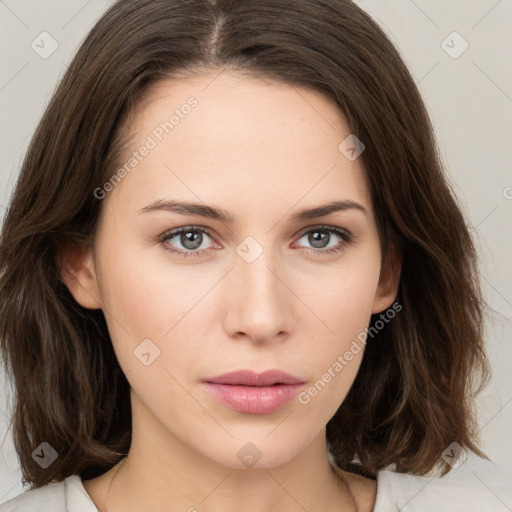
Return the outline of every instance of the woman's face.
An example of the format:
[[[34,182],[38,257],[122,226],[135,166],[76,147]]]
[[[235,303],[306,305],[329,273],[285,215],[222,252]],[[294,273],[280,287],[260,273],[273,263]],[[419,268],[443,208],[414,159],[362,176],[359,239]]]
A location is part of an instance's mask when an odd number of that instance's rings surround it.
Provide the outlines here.
[[[381,254],[374,213],[360,158],[350,148],[349,127],[335,105],[317,92],[227,73],[159,83],[128,125],[133,138],[118,175],[108,184],[95,249],[70,263],[69,267],[77,279],[66,281],[78,301],[87,308],[103,308],[117,358],[132,388],[134,427],[148,444],[157,443],[161,451],[178,445],[229,467],[242,467],[254,459],[259,467],[271,467],[292,459],[325,432],[325,426],[344,399],[357,374],[364,351],[363,333],[372,315],[391,305],[396,293],[396,280],[381,265]],[[300,382],[295,385],[238,386],[206,383],[223,374],[240,369],[260,373],[271,369],[286,372]],[[330,213],[314,211],[336,202]],[[282,375],[270,380],[281,383]]]

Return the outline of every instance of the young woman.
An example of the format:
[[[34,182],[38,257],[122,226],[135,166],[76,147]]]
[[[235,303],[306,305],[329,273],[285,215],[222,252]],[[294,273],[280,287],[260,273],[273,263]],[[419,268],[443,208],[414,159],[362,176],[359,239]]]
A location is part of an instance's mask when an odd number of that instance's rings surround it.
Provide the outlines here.
[[[348,0],[313,0],[123,0],[115,3],[93,28],[61,81],[31,142],[5,221],[0,246],[0,346],[17,394],[12,429],[25,483],[33,488],[0,506],[0,511],[269,511],[468,510],[499,510],[494,491],[440,478],[472,451],[481,456],[472,401],[490,375],[482,338],[483,302],[477,278],[474,249],[468,228],[443,174],[428,116],[415,84],[394,46],[370,17]]]

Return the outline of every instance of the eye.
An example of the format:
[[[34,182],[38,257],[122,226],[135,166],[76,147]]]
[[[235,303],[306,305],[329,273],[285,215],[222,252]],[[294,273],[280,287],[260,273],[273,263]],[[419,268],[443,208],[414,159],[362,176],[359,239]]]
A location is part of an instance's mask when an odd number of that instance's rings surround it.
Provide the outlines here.
[[[300,240],[305,239],[306,243],[311,244],[313,251],[309,252],[324,254],[332,254],[343,250],[354,240],[354,235],[343,229],[332,226],[319,226],[302,233]]]
[[[186,226],[167,232],[160,238],[159,242],[163,245],[164,249],[168,251],[183,257],[200,256],[206,252],[209,248],[221,248],[221,246],[215,243],[208,245],[207,238],[213,239],[213,237],[206,228],[195,226]],[[304,238],[307,243],[311,244],[311,253],[318,254],[330,254],[342,251],[354,240],[355,236],[346,230],[332,226],[319,226],[309,229],[301,234],[299,241]]]
[[[180,255],[184,257],[195,256],[208,249],[204,244],[206,237],[213,238],[210,236],[205,228],[188,226],[176,229],[164,234],[160,240],[166,250]],[[176,239],[173,244],[170,241],[174,239]]]

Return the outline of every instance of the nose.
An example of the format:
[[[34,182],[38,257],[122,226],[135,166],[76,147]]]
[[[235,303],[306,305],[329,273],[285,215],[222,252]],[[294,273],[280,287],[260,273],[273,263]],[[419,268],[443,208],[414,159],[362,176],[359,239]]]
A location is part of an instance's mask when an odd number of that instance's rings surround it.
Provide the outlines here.
[[[229,273],[225,282],[228,298],[226,302],[224,329],[232,337],[241,339],[246,338],[257,344],[261,344],[284,339],[290,334],[292,327],[292,310],[293,294],[287,287],[283,267],[269,249],[265,248],[254,261],[244,255],[234,254],[233,269]]]

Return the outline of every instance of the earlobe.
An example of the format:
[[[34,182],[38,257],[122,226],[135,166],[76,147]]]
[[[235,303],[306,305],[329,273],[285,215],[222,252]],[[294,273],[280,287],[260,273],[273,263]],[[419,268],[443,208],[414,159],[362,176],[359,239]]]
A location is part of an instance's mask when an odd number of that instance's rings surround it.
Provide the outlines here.
[[[397,296],[401,267],[401,260],[395,247],[391,244],[388,255],[382,266],[372,311],[372,314],[380,313],[390,307]]]
[[[94,261],[93,247],[84,247],[77,244],[71,244],[60,249],[57,255],[57,261],[60,271],[61,278],[77,302],[82,306],[89,309],[100,309],[101,305],[96,271]]]

